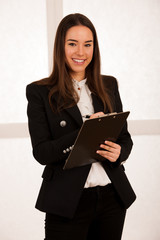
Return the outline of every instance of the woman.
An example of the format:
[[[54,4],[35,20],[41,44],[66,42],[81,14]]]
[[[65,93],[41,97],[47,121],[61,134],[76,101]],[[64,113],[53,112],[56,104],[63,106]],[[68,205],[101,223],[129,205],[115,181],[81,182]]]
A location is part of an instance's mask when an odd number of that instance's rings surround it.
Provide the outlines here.
[[[135,199],[135,195],[126,177],[122,164],[129,156],[132,146],[132,141],[127,129],[127,123],[123,128],[116,143],[108,141],[101,144],[99,149],[97,149],[97,153],[103,157],[103,161],[67,170],[62,169],[70,152],[86,115],[90,115],[90,118],[94,118],[105,113],[112,112],[122,112],[122,106],[118,90],[116,78],[100,75],[100,57],[98,43],[95,28],[89,19],[83,15],[79,14],[70,14],[61,21],[58,27],[55,40],[54,51],[54,60],[53,71],[50,77],[30,84],[27,87],[29,129],[33,148],[33,154],[36,160],[41,164],[46,165],[42,176],[43,181],[36,204],[36,208],[46,213],[45,234],[45,240],[70,240],[103,239],[116,240],[121,239],[126,210],[132,203]]]

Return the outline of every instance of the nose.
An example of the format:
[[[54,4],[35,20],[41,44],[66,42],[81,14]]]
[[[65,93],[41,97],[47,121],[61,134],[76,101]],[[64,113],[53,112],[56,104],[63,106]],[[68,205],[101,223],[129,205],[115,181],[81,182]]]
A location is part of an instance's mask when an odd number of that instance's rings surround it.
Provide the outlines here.
[[[77,55],[82,56],[84,55],[84,49],[83,45],[79,45],[77,49]]]

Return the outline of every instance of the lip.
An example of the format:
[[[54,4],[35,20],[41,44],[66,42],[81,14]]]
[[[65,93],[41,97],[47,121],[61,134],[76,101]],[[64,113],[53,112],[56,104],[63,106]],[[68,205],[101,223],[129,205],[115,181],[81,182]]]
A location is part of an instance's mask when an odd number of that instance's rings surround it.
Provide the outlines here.
[[[87,59],[82,59],[72,58],[72,59],[74,63],[79,65],[83,65],[86,60]]]

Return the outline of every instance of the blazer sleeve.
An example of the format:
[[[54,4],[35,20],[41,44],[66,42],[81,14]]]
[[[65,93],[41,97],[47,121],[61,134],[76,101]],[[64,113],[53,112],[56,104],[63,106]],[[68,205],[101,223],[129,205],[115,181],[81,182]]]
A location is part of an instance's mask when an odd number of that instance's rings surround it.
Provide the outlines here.
[[[29,131],[31,139],[33,151],[33,155],[38,162],[43,165],[54,165],[63,164],[67,157],[69,153],[63,150],[68,149],[74,144],[76,138],[79,131],[79,129],[73,131],[57,139],[53,139],[49,127],[47,116],[46,114],[44,101],[41,95],[38,90],[38,86],[35,84],[31,84],[27,86],[26,91],[26,95],[28,102],[27,110],[28,120]]]
[[[128,131],[127,120],[117,140],[117,145],[118,143],[121,147],[121,153],[119,158],[116,162],[115,165],[119,165],[126,161],[129,156],[130,153],[133,145],[133,141],[132,141],[130,133]],[[114,91],[115,101],[115,111],[118,112],[122,112],[123,110],[122,102],[120,96],[118,88],[117,80],[115,78],[115,87]]]

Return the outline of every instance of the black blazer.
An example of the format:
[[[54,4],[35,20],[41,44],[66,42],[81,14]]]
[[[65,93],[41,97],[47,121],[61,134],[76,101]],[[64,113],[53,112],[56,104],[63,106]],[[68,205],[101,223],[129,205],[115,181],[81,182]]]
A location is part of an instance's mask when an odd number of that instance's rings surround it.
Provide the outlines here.
[[[73,145],[82,124],[83,123],[81,115],[77,105],[73,107],[62,110],[59,114],[52,111],[48,100],[48,87],[39,85],[32,83],[27,86],[26,93],[28,101],[28,107],[27,109],[29,128],[33,150],[33,154],[36,160],[41,164],[46,166],[42,175],[43,181],[36,204],[36,208],[42,211],[72,218],[74,214],[86,181],[91,165],[81,167],[68,170],[63,170],[64,163],[67,158],[72,145]],[[121,145],[121,154],[116,163],[111,163],[107,160],[102,163],[104,168],[112,182],[122,202],[127,209],[136,198],[131,186],[124,172],[124,168],[121,163],[127,159],[130,153],[133,143],[127,129],[127,122],[122,130],[117,142],[117,143]],[[105,86],[114,104],[114,112],[122,112],[122,105],[119,93],[116,79],[109,76],[103,76]],[[103,111],[103,105],[100,99],[96,95],[92,94],[93,104],[95,112]],[[53,96],[53,102],[56,104],[58,93]],[[61,122],[66,121],[66,125]]]

